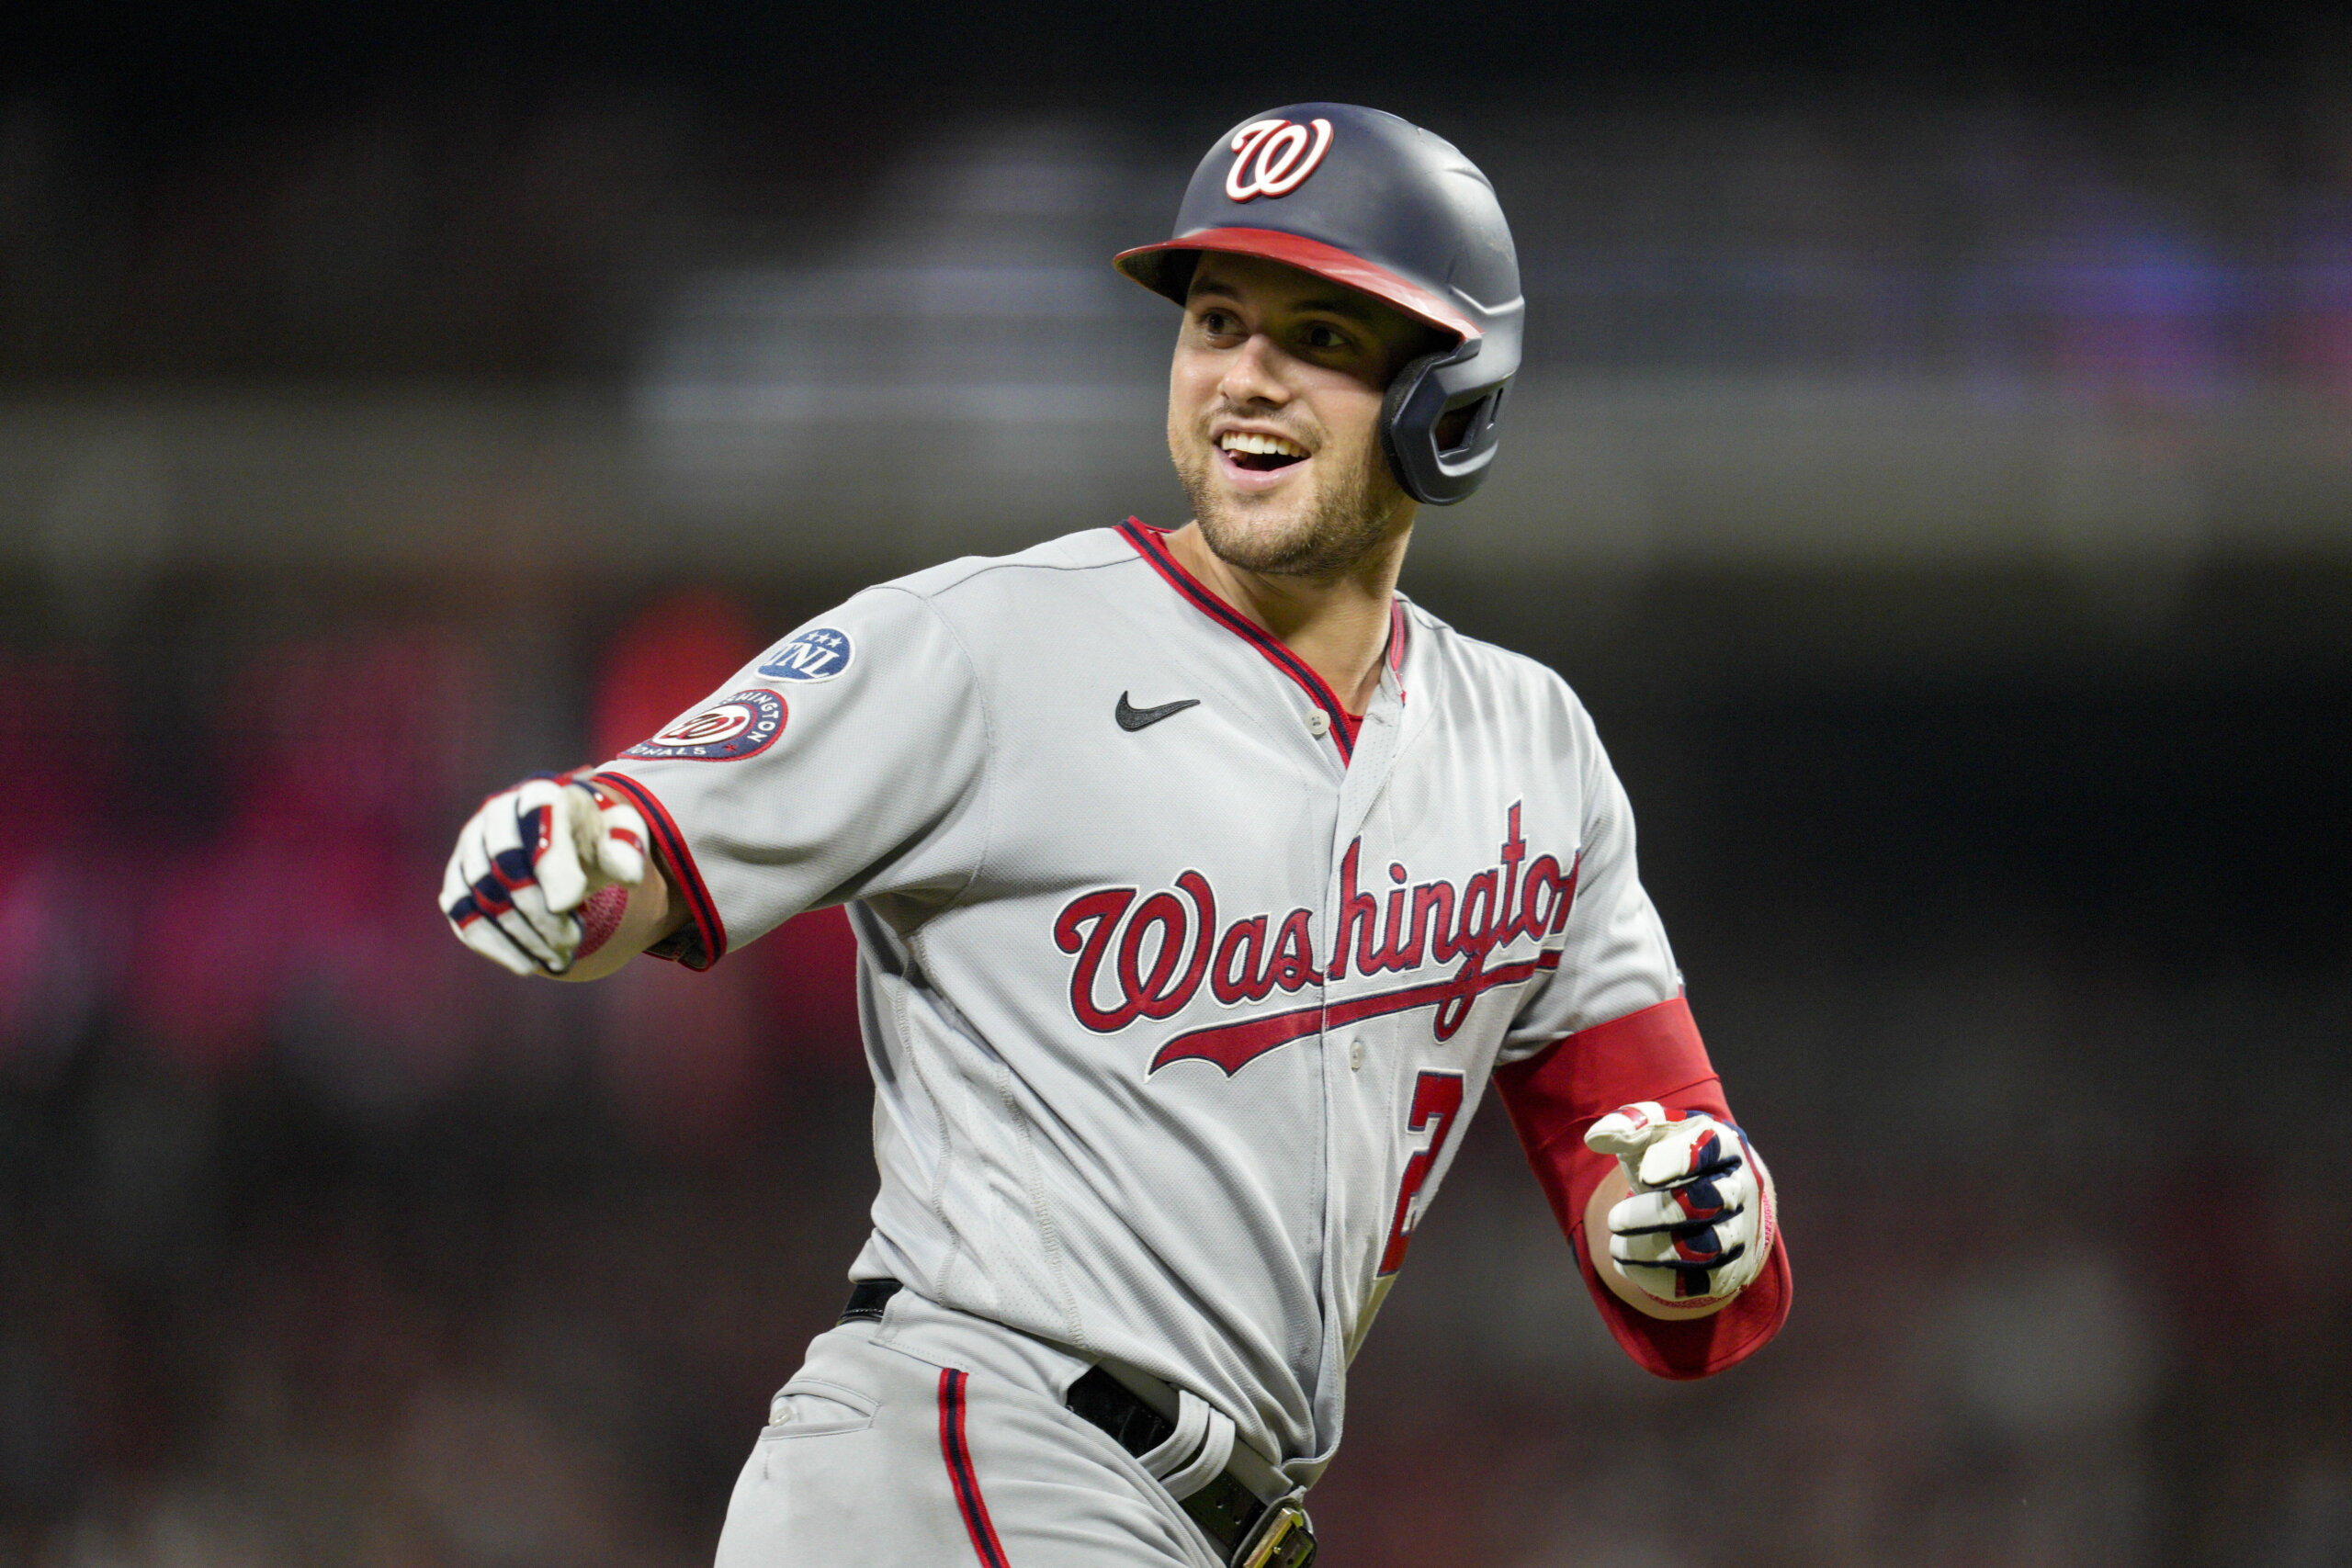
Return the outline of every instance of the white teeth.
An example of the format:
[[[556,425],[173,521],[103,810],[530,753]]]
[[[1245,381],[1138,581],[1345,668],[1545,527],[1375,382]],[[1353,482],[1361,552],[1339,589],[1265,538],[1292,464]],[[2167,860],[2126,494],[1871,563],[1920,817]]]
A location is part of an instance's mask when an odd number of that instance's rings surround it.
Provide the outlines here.
[[[1304,458],[1307,455],[1303,447],[1282,437],[1238,432],[1226,434],[1218,442],[1222,449],[1231,452]]]

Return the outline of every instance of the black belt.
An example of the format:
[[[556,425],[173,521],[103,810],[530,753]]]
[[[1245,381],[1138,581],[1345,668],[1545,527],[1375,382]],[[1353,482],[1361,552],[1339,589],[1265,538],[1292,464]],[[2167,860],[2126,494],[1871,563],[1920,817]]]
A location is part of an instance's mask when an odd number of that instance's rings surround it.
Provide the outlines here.
[[[855,1281],[846,1305],[838,1322],[844,1323],[855,1320],[882,1321],[887,1302],[903,1288],[900,1281],[888,1278]]]
[[[1288,1499],[1271,1507],[1228,1470],[1222,1472],[1178,1503],[1238,1568],[1309,1568],[1317,1543],[1303,1509]],[[1176,1424],[1098,1365],[1074,1382],[1064,1401],[1071,1412],[1103,1430],[1131,1454],[1139,1458],[1162,1445],[1176,1432]],[[896,1279],[856,1280],[840,1321],[881,1320],[887,1302],[903,1287]]]

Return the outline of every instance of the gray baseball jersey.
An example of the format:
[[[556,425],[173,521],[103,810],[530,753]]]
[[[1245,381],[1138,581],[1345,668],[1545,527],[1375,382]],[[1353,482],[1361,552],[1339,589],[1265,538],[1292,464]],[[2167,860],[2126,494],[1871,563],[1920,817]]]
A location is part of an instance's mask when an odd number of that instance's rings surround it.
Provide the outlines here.
[[[1376,697],[1355,723],[1306,664],[1185,573],[1157,532],[1134,523],[1063,537],[1006,558],[961,560],[866,591],[789,637],[680,721],[609,764],[604,776],[641,806],[692,915],[667,954],[701,967],[802,910],[846,901],[860,942],[860,1011],[876,1091],[874,1229],[851,1274],[897,1277],[925,1297],[1186,1386],[1237,1420],[1239,1438],[1311,1483],[1340,1437],[1345,1370],[1496,1066],[1679,993],[1663,929],[1637,879],[1631,813],[1586,711],[1555,674],[1398,603]]]

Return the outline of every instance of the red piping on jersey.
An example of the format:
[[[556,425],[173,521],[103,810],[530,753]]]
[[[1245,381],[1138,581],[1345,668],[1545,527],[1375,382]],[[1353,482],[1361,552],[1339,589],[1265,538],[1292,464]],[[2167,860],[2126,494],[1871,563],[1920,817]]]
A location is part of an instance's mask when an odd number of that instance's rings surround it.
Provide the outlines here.
[[[592,783],[619,790],[639,809],[654,837],[662,861],[673,874],[703,947],[705,962],[687,966],[706,970],[727,953],[727,939],[723,925],[684,838],[662,803],[644,785],[626,774],[609,772],[595,774]]]
[[[1253,646],[1302,688],[1330,721],[1329,734],[1344,761],[1351,760],[1355,728],[1360,721],[1349,713],[1326,683],[1289,649],[1205,587],[1166,550],[1158,531],[1131,517],[1118,530],[1163,578],[1198,607]]]
[[[1464,992],[1463,982],[1450,978],[1328,1004],[1319,1004],[1187,1032],[1167,1043],[1154,1056],[1148,1070],[1152,1073],[1177,1060],[1196,1058],[1211,1062],[1229,1077],[1253,1059],[1283,1045],[1327,1030],[1443,1002]],[[1561,953],[1548,950],[1531,958],[1482,972],[1471,980],[1466,991],[1474,998],[1490,987],[1522,983],[1540,971],[1558,968]]]
[[[1400,705],[1406,699],[1402,682],[1402,668],[1408,634],[1407,622],[1400,604],[1391,596],[1391,634],[1386,652],[1389,668],[1397,683]]]
[[[958,1369],[942,1369],[939,1383],[940,1434],[943,1454],[956,1498],[977,1557],[984,1568],[1009,1568],[1009,1562],[981,1495],[966,1438],[965,1387],[969,1374]]]

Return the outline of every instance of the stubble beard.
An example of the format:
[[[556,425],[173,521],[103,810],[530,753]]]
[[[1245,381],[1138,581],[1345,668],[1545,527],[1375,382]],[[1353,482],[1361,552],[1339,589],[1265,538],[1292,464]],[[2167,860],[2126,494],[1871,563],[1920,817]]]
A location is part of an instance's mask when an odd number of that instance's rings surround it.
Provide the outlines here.
[[[1174,464],[1204,539],[1213,552],[1230,566],[1261,575],[1327,579],[1340,576],[1393,536],[1407,500],[1376,445],[1367,446],[1345,460],[1327,446],[1314,461],[1329,464],[1311,501],[1237,496],[1221,487],[1211,474],[1216,456],[1204,436],[1187,442]],[[1278,508],[1298,509],[1285,519]]]

